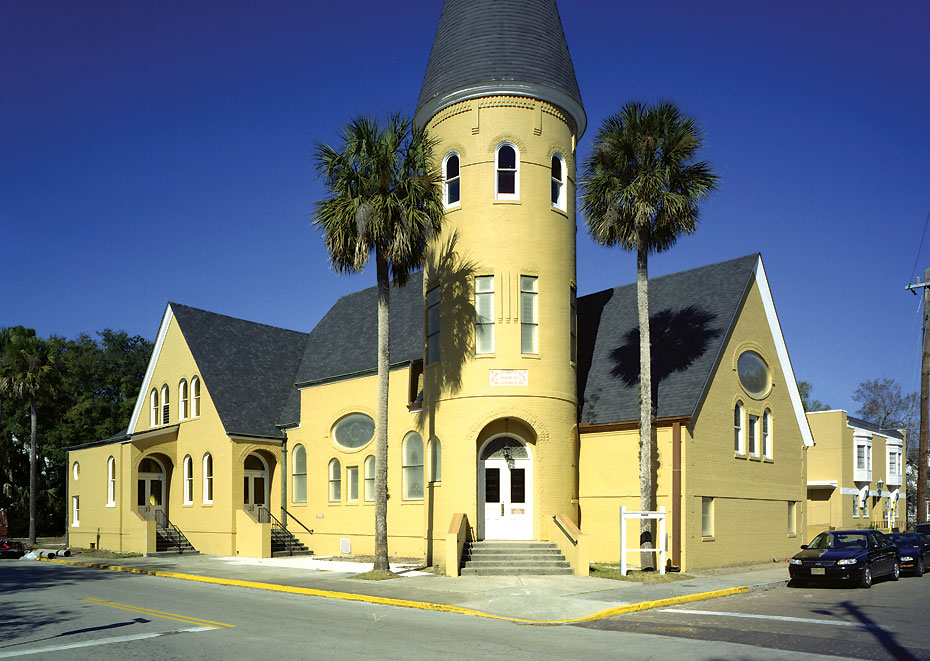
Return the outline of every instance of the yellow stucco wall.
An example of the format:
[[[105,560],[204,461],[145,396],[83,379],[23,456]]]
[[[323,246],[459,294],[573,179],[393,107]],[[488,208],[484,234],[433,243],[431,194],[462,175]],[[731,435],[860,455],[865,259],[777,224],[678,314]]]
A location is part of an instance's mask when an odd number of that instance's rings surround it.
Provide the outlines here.
[[[804,442],[798,420],[790,399],[788,379],[780,364],[758,285],[753,283],[739,313],[704,401],[700,406],[684,451],[684,506],[683,565],[693,568],[782,559],[795,553],[805,530],[806,506]],[[745,430],[749,414],[761,418],[767,409],[772,415],[772,459],[735,453],[734,408],[738,401],[744,405],[743,425]],[[746,350],[755,351],[764,359],[769,371],[770,387],[762,396],[753,396],[742,387],[737,372],[737,359]],[[702,500],[705,496],[713,499],[713,538],[702,537]],[[794,508],[794,534],[789,533],[789,508]]]

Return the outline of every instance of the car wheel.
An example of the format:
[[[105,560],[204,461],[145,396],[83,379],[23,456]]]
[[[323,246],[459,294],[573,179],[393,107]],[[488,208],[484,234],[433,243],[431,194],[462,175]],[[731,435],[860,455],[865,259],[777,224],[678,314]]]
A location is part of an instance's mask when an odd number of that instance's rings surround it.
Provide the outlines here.
[[[870,565],[866,564],[862,571],[860,579],[860,587],[864,589],[870,588],[872,584],[872,575]]]
[[[919,557],[917,561],[915,573],[916,577],[921,577],[925,570],[924,566],[923,559]]]
[[[893,581],[897,581],[900,576],[900,562],[896,559],[894,562],[890,578]]]

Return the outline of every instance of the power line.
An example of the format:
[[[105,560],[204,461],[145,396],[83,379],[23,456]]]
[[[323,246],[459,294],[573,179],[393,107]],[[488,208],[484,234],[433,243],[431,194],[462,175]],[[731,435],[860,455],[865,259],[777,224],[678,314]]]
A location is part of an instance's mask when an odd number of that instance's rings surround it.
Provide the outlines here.
[[[917,253],[914,264],[912,268],[912,273],[909,279],[909,282],[914,280],[914,275],[916,271],[916,268],[922,248],[928,225],[928,222],[930,222],[930,210],[928,210],[927,218],[925,219],[925,223],[922,234],[920,242],[918,246]]]

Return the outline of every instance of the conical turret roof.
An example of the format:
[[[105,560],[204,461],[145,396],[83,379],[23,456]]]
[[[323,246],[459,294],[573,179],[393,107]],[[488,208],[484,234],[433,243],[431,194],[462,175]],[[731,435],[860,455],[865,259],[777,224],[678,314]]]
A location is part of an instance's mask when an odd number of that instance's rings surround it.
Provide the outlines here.
[[[493,94],[508,94],[542,99],[566,109],[576,122],[579,136],[584,131],[586,120],[579,89],[555,0],[445,0],[417,105],[416,120],[422,124],[443,108],[466,99]]]

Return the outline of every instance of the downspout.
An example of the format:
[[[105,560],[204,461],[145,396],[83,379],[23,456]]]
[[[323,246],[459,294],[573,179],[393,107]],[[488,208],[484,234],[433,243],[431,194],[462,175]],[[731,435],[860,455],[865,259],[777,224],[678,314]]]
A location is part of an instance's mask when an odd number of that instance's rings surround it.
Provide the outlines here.
[[[287,499],[287,441],[286,435],[281,445],[282,481],[282,490],[281,520],[285,530],[287,523],[287,513],[286,509]]]
[[[672,539],[671,560],[673,565],[680,567],[681,563],[681,422],[673,422],[672,471]]]

